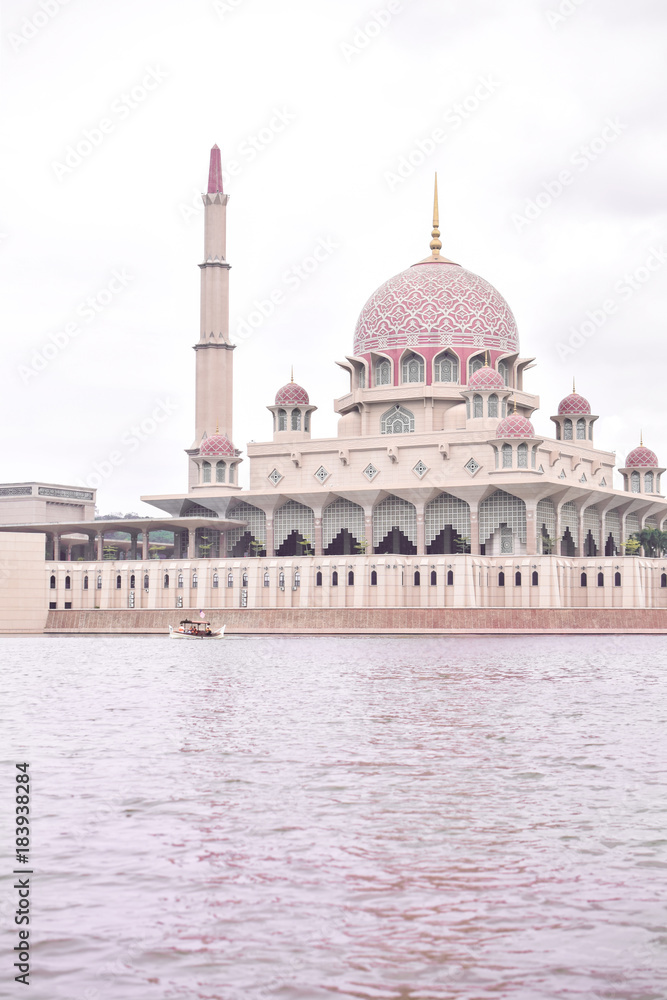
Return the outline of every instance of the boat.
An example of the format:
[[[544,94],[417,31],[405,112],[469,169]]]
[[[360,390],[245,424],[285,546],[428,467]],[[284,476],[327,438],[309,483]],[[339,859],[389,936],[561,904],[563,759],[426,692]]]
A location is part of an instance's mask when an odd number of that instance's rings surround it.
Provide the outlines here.
[[[220,639],[224,637],[225,625],[216,630],[211,630],[211,622],[201,621],[192,621],[187,619],[181,621],[178,628],[169,625],[169,634],[171,638],[186,639]]]

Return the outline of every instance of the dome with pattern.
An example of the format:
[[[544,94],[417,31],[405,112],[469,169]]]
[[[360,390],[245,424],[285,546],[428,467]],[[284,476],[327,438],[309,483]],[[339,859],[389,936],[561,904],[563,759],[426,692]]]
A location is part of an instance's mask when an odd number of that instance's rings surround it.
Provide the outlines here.
[[[558,410],[558,415],[574,415],[591,414],[591,407],[589,402],[582,396],[573,391],[559,403]]]
[[[515,319],[509,306],[500,293],[487,280],[454,263],[429,261],[412,266],[388,280],[377,289],[362,308],[354,335],[354,354],[359,357],[371,351],[418,346],[457,346],[470,349],[487,348],[502,352],[516,352],[520,347]]]
[[[640,445],[631,451],[626,458],[626,468],[655,468],[659,467],[658,459],[656,455],[653,451],[642,445]]]
[[[226,435],[216,433],[203,441],[200,447],[200,454],[205,457],[218,456],[235,456],[235,448]]]
[[[477,370],[470,376],[468,384],[468,389],[487,390],[502,390],[506,388],[503,378],[497,370],[485,365]]]
[[[532,423],[525,417],[517,413],[513,413],[500,421],[496,430],[496,438],[533,438],[535,434]]]
[[[309,398],[308,394],[304,388],[294,382],[290,382],[279,389],[276,394],[275,401],[275,406],[309,405]]]

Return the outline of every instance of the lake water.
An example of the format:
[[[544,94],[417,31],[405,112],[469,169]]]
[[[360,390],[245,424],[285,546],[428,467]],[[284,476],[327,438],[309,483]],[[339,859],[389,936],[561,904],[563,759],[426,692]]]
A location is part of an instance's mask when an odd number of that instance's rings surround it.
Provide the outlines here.
[[[576,1000],[663,1000],[667,995],[667,739],[667,639],[659,636],[507,638],[230,638],[218,643],[171,642],[165,637],[90,637],[0,638],[3,751],[3,928],[12,927],[16,891],[12,889],[13,832],[7,825],[15,762],[30,762],[32,842],[31,1000],[269,1000]],[[23,986],[12,982],[14,932],[4,936],[0,972],[5,996],[23,996]]]

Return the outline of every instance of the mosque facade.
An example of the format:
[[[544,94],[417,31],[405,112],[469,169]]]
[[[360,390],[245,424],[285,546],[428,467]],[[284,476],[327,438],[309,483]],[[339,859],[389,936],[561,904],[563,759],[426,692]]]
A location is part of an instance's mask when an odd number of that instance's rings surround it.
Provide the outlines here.
[[[349,376],[349,390],[333,404],[339,418],[337,437],[315,438],[317,409],[308,390],[292,380],[278,389],[267,415],[270,440],[246,444],[250,488],[239,486],[239,465],[244,459],[233,438],[233,347],[229,334],[229,266],[226,242],[227,194],[223,191],[220,150],[212,149],[205,207],[204,258],[201,269],[201,323],[196,355],[195,434],[187,451],[187,489],[182,494],[141,497],[162,513],[126,524],[130,541],[109,559],[101,522],[41,526],[46,537],[45,596],[51,610],[69,609],[420,608],[667,608],[667,561],[630,541],[645,528],[665,528],[667,504],[660,492],[663,469],[655,453],[641,442],[621,466],[622,489],[614,487],[615,454],[596,448],[593,407],[574,387],[554,406],[550,435],[536,429],[533,418],[540,401],[526,386],[535,358],[521,356],[517,326],[508,302],[488,281],[443,256],[438,227],[437,183],[430,254],[384,282],[363,305],[354,333],[351,353],[338,363]],[[151,554],[151,530],[172,530],[174,542]]]

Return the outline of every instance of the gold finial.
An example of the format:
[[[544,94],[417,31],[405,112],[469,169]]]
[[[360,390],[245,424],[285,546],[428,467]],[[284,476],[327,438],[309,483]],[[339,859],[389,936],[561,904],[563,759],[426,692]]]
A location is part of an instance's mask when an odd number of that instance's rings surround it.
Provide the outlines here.
[[[438,189],[437,184],[437,171],[435,177],[434,195],[433,222],[432,239],[430,245],[433,257],[438,259],[442,245],[440,240],[439,221]]]
[[[488,367],[489,365],[489,353],[487,349],[485,352],[485,367]]]
[[[292,384],[294,381],[294,373],[293,364],[291,367],[291,376],[290,380]]]
[[[644,429],[640,430],[640,446],[643,446],[643,430]]]
[[[219,434],[219,422],[220,421],[216,420],[216,432],[215,430],[216,435]]]
[[[575,377],[573,375],[573,388],[572,390],[573,394],[576,393],[575,381]]]
[[[514,397],[513,404],[513,411],[514,415],[516,415],[517,409],[516,397],[515,399]]]

